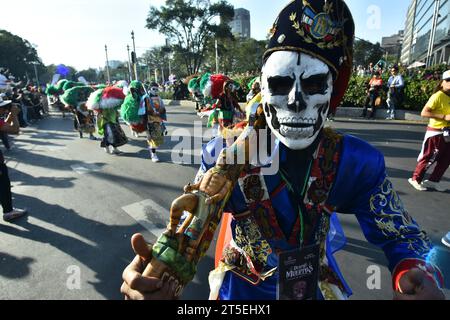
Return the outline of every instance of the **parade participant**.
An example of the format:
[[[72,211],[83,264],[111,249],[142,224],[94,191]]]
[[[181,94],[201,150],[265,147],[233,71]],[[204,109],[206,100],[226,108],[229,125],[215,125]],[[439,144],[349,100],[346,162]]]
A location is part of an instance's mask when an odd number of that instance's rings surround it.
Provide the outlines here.
[[[83,132],[89,134],[90,140],[98,140],[94,135],[95,129],[94,117],[93,112],[87,109],[86,103],[91,93],[95,90],[89,86],[79,86],[68,87],[64,94],[60,98],[62,102],[66,107],[69,110],[74,114],[74,127],[79,133],[80,140],[83,136]]]
[[[233,91],[234,89],[234,83],[230,80],[226,80],[223,85],[223,89],[211,109],[213,111],[210,115],[208,123],[208,127],[213,127],[217,128],[217,135],[219,136],[223,130],[225,128],[234,124],[245,112],[241,108],[237,99]]]
[[[150,86],[150,89],[148,93],[148,98],[145,98],[146,103],[147,107],[147,139],[149,147],[151,158],[153,162],[159,162],[159,159],[156,153],[158,147],[164,144],[164,137],[166,130],[164,123],[167,119],[166,110],[163,101],[158,94],[159,89],[157,84],[153,82]]]
[[[429,100],[421,112],[421,116],[430,119],[422,147],[422,150],[418,158],[418,163],[412,177],[408,181],[414,188],[420,191],[424,191],[430,188],[444,193],[448,189],[440,183],[443,176],[450,165],[450,69],[443,74],[442,80]],[[425,173],[435,162],[436,165],[428,180],[424,180]]]
[[[63,118],[65,118],[66,107],[65,106],[60,100],[60,96],[64,94],[64,88],[63,90],[64,85],[69,81],[66,79],[57,80],[55,79],[59,79],[59,77],[55,77],[53,78],[58,82],[53,83],[50,85],[48,85],[45,92],[48,97],[49,103],[49,105],[52,105],[59,109],[62,113]]]
[[[11,185],[8,173],[8,169],[5,163],[3,155],[0,149],[0,204],[3,210],[3,219],[6,221],[11,221],[20,217],[26,214],[26,210],[15,208],[13,207],[12,202]],[[20,128],[17,116],[20,110],[17,106],[13,105],[11,100],[4,100],[0,96],[0,118],[6,116],[6,120],[0,119],[0,132],[10,134],[18,134]]]
[[[126,144],[128,140],[119,123],[119,115],[118,110],[122,104],[125,98],[122,88],[111,86],[98,89],[90,95],[86,105],[89,110],[93,110],[95,112],[97,119],[97,129],[99,135],[103,136],[100,146],[104,149],[106,153],[117,155],[123,153],[117,148]]]
[[[186,79],[188,86],[188,90],[192,99],[196,102],[196,106],[195,108],[197,112],[200,112],[202,108],[203,109],[204,105],[203,96],[200,89],[200,83],[201,77],[196,75],[192,75],[192,76],[187,79]]]
[[[121,117],[130,127],[132,134],[136,137],[138,137],[139,133],[145,132],[147,129],[146,106],[145,99],[146,95],[145,90],[143,84],[139,81],[135,81],[137,80],[131,82],[129,87],[127,89],[127,94],[123,104],[120,109]]]
[[[268,300],[276,298],[278,284],[286,274],[280,274],[279,268],[293,256],[306,258],[305,254],[321,258],[309,268],[316,273],[318,280],[313,282],[306,279],[313,294],[310,299],[346,299],[350,292],[333,257],[333,246],[330,242],[333,212],[341,212],[355,215],[367,240],[383,249],[391,272],[395,299],[444,299],[441,287],[443,280],[439,270],[427,260],[433,244],[407,212],[387,175],[383,155],[373,147],[359,139],[324,127],[327,114],[340,104],[346,91],[351,73],[354,32],[354,23],[349,9],[342,0],[294,0],[281,11],[272,29],[268,47],[263,57],[261,104],[236,142],[219,153],[214,146],[223,144],[222,139],[214,139],[204,148],[202,169],[194,184],[185,187],[185,194],[172,203],[170,223],[166,231],[150,249],[141,235],[132,236],[132,247],[138,255],[124,271],[121,291],[128,299],[159,299],[179,296],[180,290],[195,274],[196,264],[208,249],[223,211],[230,212],[231,218],[222,222],[218,242],[219,247],[223,247],[217,267],[210,275],[211,299],[230,300]],[[268,160],[251,165],[251,154],[248,147],[254,137],[263,139],[272,134],[277,140]],[[247,163],[237,164],[228,161],[243,152],[247,154]],[[190,213],[181,227],[177,227],[183,212]],[[275,165],[273,172],[263,170],[270,164]],[[216,164],[210,162],[210,158],[217,158]],[[265,124],[271,130],[265,131]]]
[[[248,86],[250,90],[246,98],[247,103],[251,100],[258,94],[261,92],[260,84],[260,80],[259,77],[257,77],[251,80]]]

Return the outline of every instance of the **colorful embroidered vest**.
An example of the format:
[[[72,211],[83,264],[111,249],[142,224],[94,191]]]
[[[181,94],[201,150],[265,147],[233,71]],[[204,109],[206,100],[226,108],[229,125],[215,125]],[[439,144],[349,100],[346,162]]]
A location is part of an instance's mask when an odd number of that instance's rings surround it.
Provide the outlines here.
[[[221,262],[230,267],[231,271],[240,277],[255,285],[274,274],[276,270],[279,252],[299,247],[301,223],[299,215],[290,235],[286,237],[279,225],[273,200],[279,193],[288,192],[283,181],[273,190],[269,191],[260,167],[242,173],[238,181],[241,192],[249,210],[241,214],[234,214],[232,223],[233,237],[231,243],[224,249]],[[319,288],[326,299],[337,298],[329,284],[332,284],[343,292],[344,288],[338,277],[328,265],[326,255],[326,238],[329,230],[330,216],[334,209],[326,203],[334,181],[340,158],[342,136],[329,129],[324,129],[323,137],[314,155],[312,166],[303,201],[305,211],[303,215],[309,223],[305,225],[303,233],[304,246],[320,244],[321,262],[319,276]]]

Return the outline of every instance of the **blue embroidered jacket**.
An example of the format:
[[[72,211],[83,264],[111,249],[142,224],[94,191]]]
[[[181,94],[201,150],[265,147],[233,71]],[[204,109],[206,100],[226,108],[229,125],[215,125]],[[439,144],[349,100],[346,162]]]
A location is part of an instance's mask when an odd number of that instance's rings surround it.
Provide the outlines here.
[[[393,274],[394,286],[397,274],[413,266],[425,266],[426,258],[432,247],[430,240],[409,215],[387,176],[383,155],[368,143],[349,135],[338,135],[327,128],[318,147],[318,153],[312,169],[306,194],[303,200],[302,209],[310,224],[304,231],[304,245],[320,243],[322,255],[317,299],[339,299],[351,295],[351,290],[345,282],[333,257],[333,253],[345,246],[345,237],[334,212],[346,213],[355,215],[367,240],[383,250],[389,262],[389,269]],[[225,264],[235,266],[233,270],[227,272],[223,280],[219,295],[220,300],[276,299],[277,273],[278,255],[280,251],[298,248],[300,239],[300,224],[299,211],[280,173],[273,175],[264,175],[256,168],[243,175],[234,190],[225,210],[233,214],[231,226],[233,242],[225,251],[222,260]],[[216,157],[217,145],[222,143],[222,138],[217,138],[204,146],[202,160]],[[286,147],[280,144],[280,162],[285,161]],[[203,161],[201,171],[205,172],[213,165]],[[434,270],[429,270],[430,274],[434,274]],[[330,143],[334,139],[335,143]]]

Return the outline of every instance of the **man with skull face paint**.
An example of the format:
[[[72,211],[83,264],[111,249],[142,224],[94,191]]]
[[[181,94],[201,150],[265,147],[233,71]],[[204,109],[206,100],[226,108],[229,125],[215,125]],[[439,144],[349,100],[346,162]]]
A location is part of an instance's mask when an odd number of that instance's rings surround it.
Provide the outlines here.
[[[265,175],[261,167],[249,167],[241,173],[225,209],[233,217],[222,223],[219,238],[224,249],[216,269],[210,275],[211,299],[231,300],[276,299],[279,253],[317,245],[320,259],[316,299],[344,299],[351,294],[333,257],[335,250],[332,237],[336,225],[332,211],[355,214],[368,241],[382,248],[388,260],[396,299],[443,299],[444,295],[439,288],[443,282],[442,276],[437,268],[426,261],[433,244],[407,212],[387,176],[383,155],[367,143],[354,137],[340,134],[324,127],[327,114],[339,104],[346,90],[351,72],[354,25],[350,11],[342,0],[296,0],[289,3],[280,13],[272,29],[268,49],[265,53],[262,74],[262,100],[258,112],[262,109],[271,132],[279,140],[274,150],[279,155],[280,167],[275,175]],[[127,298],[171,298],[171,287],[161,284],[157,278],[148,278],[141,275],[149,253],[142,237],[134,237],[133,247],[138,256],[124,272],[124,283],[121,290]],[[222,144],[219,137],[204,147],[203,160],[216,156],[215,145]],[[199,177],[214,166],[204,160]]]

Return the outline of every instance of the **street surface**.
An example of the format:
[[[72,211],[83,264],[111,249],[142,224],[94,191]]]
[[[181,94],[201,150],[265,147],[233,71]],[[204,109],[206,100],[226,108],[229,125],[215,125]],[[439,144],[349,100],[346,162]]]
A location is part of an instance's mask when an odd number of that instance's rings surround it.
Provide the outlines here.
[[[198,169],[198,164],[203,134],[193,131],[193,121],[200,121],[192,108],[171,106],[167,108],[169,136],[159,154],[162,163],[155,164],[150,161],[144,135],[134,139],[125,125],[124,130],[130,138],[129,144],[120,148],[124,153],[119,156],[107,155],[99,146],[100,142],[78,138],[78,133],[73,130],[72,117],[63,118],[57,113],[23,130],[21,135],[13,139],[15,146],[13,150],[5,153],[12,181],[15,206],[29,208],[29,215],[13,223],[0,222],[0,299],[122,299],[120,292],[122,271],[134,256],[129,242],[133,233],[140,232],[151,242],[163,231],[168,221],[168,210],[172,201],[181,194],[183,186],[192,180]],[[436,244],[436,251],[449,281],[450,275],[450,250],[441,245],[440,239],[449,230],[450,192],[418,192],[406,182],[415,167],[425,130],[425,124],[397,122],[338,119],[328,125],[366,140],[385,154],[388,173],[406,208]],[[366,241],[354,216],[339,215],[349,244],[336,256],[343,273],[354,292],[352,299],[392,299],[391,279],[383,252]],[[207,277],[214,264],[214,243],[200,265],[196,278],[185,290],[182,299],[207,299],[209,292]],[[373,265],[381,267],[381,288],[371,290],[367,288],[368,268]],[[187,149],[188,161],[181,161],[172,151],[182,140]],[[450,170],[445,175],[444,182],[450,187]],[[74,281],[78,277],[81,283]]]

